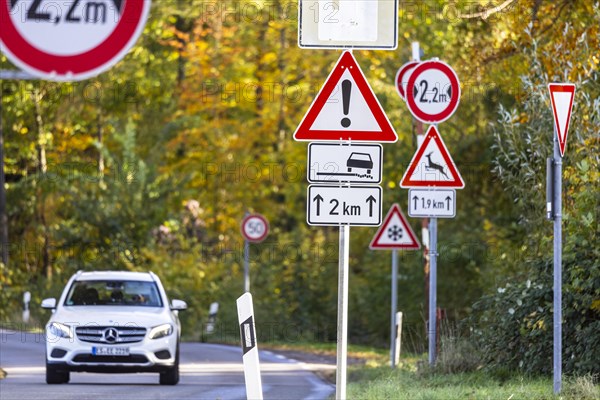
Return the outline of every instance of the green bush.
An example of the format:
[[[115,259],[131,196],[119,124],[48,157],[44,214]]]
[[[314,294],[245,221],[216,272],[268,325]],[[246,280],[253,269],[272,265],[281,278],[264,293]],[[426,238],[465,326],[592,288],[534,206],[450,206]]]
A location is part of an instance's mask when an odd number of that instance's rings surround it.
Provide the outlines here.
[[[499,288],[496,294],[486,296],[474,305],[474,316],[471,320],[477,328],[473,329],[473,336],[481,350],[485,365],[493,369],[502,368],[514,368],[530,373],[551,373],[553,352],[553,308],[552,261],[538,262],[533,265],[535,278],[507,284],[504,288]],[[600,284],[600,261],[583,257],[579,262],[570,261],[564,263],[563,282],[563,369],[564,373],[587,374],[600,374],[600,366],[597,361],[600,357],[600,322],[597,301]]]

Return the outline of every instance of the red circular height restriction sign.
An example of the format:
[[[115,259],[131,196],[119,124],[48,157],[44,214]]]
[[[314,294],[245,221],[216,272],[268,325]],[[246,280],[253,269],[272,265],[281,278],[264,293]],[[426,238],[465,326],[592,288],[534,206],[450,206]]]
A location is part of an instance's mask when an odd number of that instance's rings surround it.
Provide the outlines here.
[[[406,87],[406,102],[409,109],[415,118],[423,122],[432,124],[442,122],[450,118],[456,110],[458,106],[461,93],[459,81],[455,72],[450,66],[443,62],[439,61],[427,61],[419,64],[411,73]]]
[[[261,242],[265,239],[268,234],[269,229],[269,225],[267,219],[260,214],[248,214],[243,220],[241,226],[241,231],[243,236],[247,241],[256,243]]]
[[[407,83],[410,72],[421,62],[417,61],[409,61],[402,66],[397,72],[395,79],[396,87],[398,93],[403,100],[407,99],[406,98],[405,91],[405,87]]]
[[[108,69],[122,59],[139,37],[144,27],[151,5],[151,0],[63,0],[57,1],[35,0],[0,0],[0,50],[17,66],[29,73],[43,79],[59,81],[70,81],[81,80],[93,77]]]

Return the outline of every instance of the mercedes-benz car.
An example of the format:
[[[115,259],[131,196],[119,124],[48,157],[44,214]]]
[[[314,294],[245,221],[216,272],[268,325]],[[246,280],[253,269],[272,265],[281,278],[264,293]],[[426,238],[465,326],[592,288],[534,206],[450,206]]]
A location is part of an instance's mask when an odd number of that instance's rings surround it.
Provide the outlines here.
[[[51,384],[68,383],[72,372],[132,373],[143,372],[159,372],[159,384],[174,385],[179,382],[179,356],[180,326],[178,312],[187,308],[186,302],[179,300],[169,300],[159,278],[153,273],[115,271],[85,272],[80,271],[70,279],[58,300],[52,298],[43,300],[42,307],[53,311],[46,327],[46,383]]]

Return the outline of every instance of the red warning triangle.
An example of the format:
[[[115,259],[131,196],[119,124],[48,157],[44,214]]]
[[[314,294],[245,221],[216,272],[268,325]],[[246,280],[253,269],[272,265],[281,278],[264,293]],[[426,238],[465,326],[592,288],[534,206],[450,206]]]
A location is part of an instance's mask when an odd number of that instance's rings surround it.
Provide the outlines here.
[[[572,109],[575,90],[575,85],[567,83],[552,83],[548,85],[550,93],[550,97],[556,130],[561,156],[564,156],[566,145]]]
[[[432,125],[428,130],[423,142],[418,149],[412,159],[400,183],[401,188],[430,187],[438,187],[462,189],[465,185],[463,180],[442,139],[436,127]]]
[[[351,52],[344,51],[295,132],[294,139],[298,141],[327,141],[348,140],[364,142],[397,142],[397,135]]]
[[[373,250],[384,249],[394,249],[415,250],[420,248],[420,244],[415,234],[410,225],[407,221],[398,204],[394,203],[390,209],[383,223],[375,235],[369,247]]]

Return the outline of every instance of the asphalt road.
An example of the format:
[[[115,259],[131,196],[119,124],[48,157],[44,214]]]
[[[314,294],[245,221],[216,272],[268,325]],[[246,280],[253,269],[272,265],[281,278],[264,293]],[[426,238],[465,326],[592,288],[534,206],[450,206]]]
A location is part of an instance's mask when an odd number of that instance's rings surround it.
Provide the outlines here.
[[[0,400],[62,400],[113,399],[142,400],[217,399],[222,400],[246,398],[241,351],[238,347],[199,343],[181,343],[181,380],[177,386],[162,386],[158,384],[158,374],[111,374],[71,373],[70,383],[65,385],[47,385],[45,381],[44,344],[42,335],[18,332],[0,331],[0,365],[8,374],[6,378],[0,381]],[[320,366],[298,362],[267,351],[261,351],[260,356],[264,399],[327,399],[334,391],[334,387],[310,372]]]

